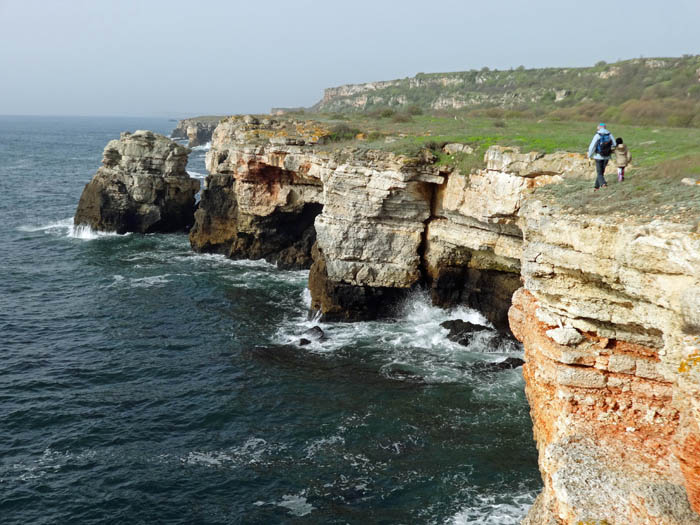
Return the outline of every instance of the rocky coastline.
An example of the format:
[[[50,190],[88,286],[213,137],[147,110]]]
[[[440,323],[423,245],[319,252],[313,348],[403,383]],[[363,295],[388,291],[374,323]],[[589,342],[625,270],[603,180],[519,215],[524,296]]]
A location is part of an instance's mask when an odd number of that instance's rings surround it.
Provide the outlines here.
[[[188,139],[188,147],[192,148],[199,146],[203,146],[212,141],[212,135],[219,122],[224,117],[218,116],[204,116],[200,117],[196,117],[180,120],[169,136],[173,139]]]
[[[393,315],[393,305],[414,288],[427,287],[435,304],[445,306],[464,304],[481,310],[495,327],[518,338],[525,348],[524,374],[544,488],[524,523],[616,523],[700,524],[700,232],[698,228],[659,220],[616,220],[584,214],[571,215],[531,190],[568,179],[593,177],[583,155],[523,153],[514,148],[490,146],[483,167],[466,173],[439,164],[430,152],[414,157],[330,142],[330,129],[317,122],[238,116],[222,119],[212,134],[206,160],[208,173],[189,235],[193,251],[219,253],[235,259],[265,259],[283,268],[310,269],[311,309],[327,321],[354,321]],[[126,231],[113,224],[126,215],[102,212],[117,219],[87,219],[98,191],[85,189],[76,218],[97,228]],[[107,145],[104,172],[129,171],[132,165],[107,150],[120,152],[146,132],[138,132]],[[164,159],[180,159],[157,173],[165,179],[184,170],[181,151],[173,149]],[[186,188],[194,196],[194,184]]]

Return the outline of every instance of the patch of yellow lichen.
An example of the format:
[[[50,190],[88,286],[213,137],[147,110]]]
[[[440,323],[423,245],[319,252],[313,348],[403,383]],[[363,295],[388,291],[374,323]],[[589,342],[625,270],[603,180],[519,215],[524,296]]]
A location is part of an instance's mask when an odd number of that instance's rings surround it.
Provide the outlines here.
[[[688,356],[686,359],[681,360],[680,364],[678,368],[679,373],[683,373],[687,374],[696,367],[700,367],[700,351],[696,351]]]

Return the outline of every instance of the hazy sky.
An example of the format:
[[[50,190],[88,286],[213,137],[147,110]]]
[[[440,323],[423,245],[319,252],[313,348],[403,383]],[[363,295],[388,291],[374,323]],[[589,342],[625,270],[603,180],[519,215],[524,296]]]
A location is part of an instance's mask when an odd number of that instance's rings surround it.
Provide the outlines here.
[[[343,84],[405,77],[420,72],[455,71],[487,66],[493,68],[591,65],[601,60],[700,53],[700,0],[481,0],[477,1],[289,0],[219,1],[137,0],[0,0],[0,114],[178,116],[254,112],[267,112],[273,106],[309,106],[321,98],[323,88]]]

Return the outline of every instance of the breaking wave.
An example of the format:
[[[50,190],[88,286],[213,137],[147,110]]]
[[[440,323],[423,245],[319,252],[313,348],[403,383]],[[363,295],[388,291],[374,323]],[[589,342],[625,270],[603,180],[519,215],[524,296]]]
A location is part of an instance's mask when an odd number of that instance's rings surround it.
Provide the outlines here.
[[[194,151],[207,151],[211,149],[211,142],[207,142],[206,144],[192,147],[191,149]]]
[[[20,226],[18,230],[24,232],[44,232],[48,234],[83,240],[92,240],[105,237],[111,237],[128,235],[130,234],[118,234],[115,232],[108,232],[96,231],[87,225],[74,225],[71,217],[44,225],[34,226]]]

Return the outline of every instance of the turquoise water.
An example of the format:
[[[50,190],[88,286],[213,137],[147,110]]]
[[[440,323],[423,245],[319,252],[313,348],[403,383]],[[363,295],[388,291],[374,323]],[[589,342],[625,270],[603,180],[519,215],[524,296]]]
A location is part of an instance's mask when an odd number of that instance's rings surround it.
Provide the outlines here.
[[[0,237],[2,362],[0,366],[0,523],[518,523],[541,486],[520,369],[485,376],[472,373],[468,363],[522,354],[516,345],[495,348],[483,337],[466,349],[447,340],[439,322],[449,319],[481,320],[478,313],[465,308],[447,311],[432,307],[419,292],[397,310],[397,321],[321,325],[330,339],[301,348],[296,345],[303,331],[319,323],[307,319],[306,272],[281,271],[261,261],[230,261],[220,256],[193,254],[184,235],[107,235],[71,228],[71,218],[83,187],[100,164],[103,146],[123,130],[148,129],[167,134],[176,123],[161,119],[0,117]],[[188,168],[196,176],[204,175],[204,149],[193,151]],[[397,368],[415,375],[391,373]]]

